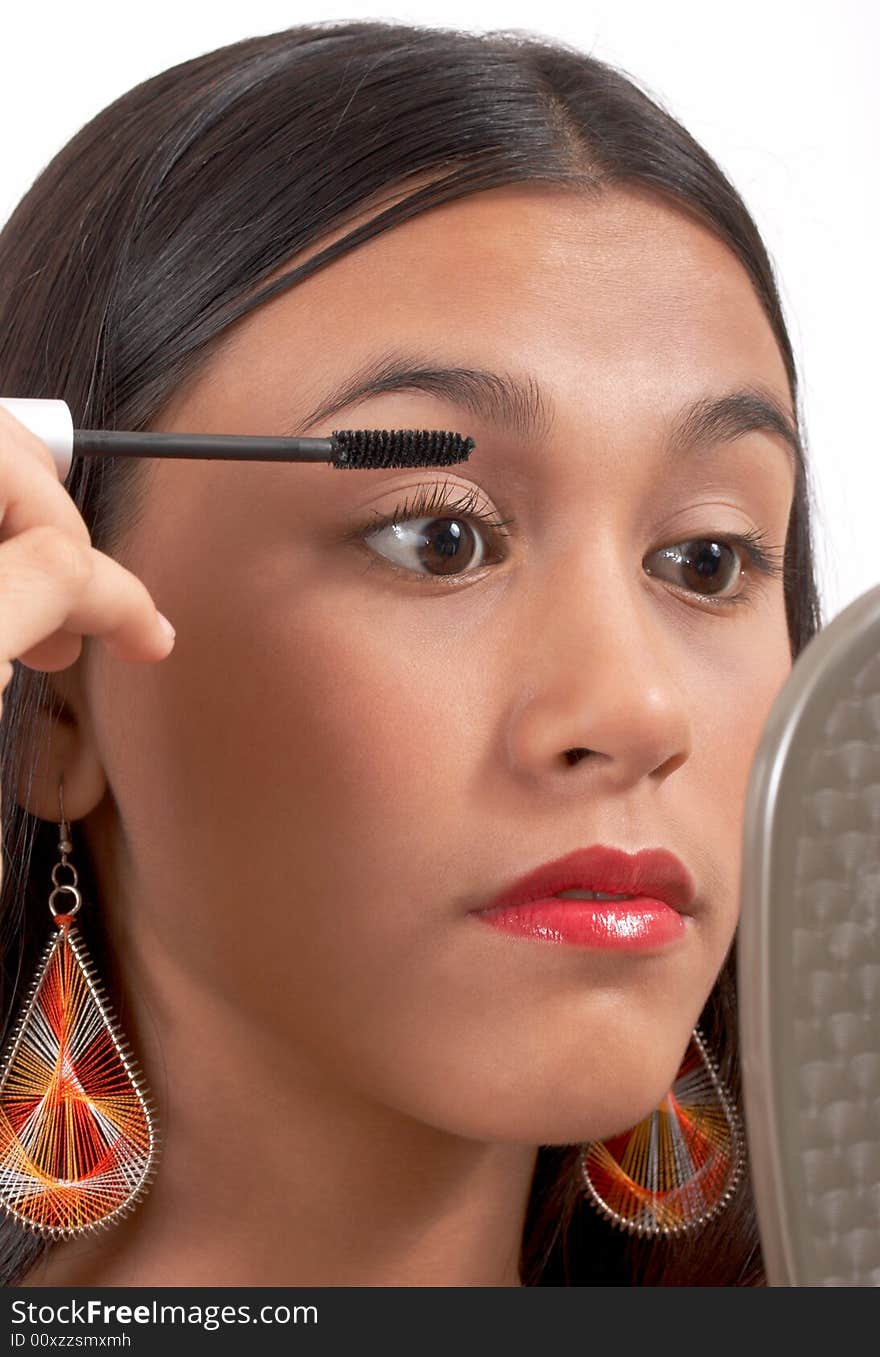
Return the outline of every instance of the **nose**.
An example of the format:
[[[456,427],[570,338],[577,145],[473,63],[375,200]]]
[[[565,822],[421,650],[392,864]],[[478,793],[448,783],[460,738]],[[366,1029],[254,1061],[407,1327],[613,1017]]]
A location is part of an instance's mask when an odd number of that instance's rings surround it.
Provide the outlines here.
[[[522,643],[515,646],[514,700],[508,723],[508,753],[516,776],[579,788],[584,777],[605,790],[621,791],[650,776],[657,782],[685,762],[691,750],[692,721],[685,646],[662,620],[667,614],[659,605],[656,589],[661,587],[622,560],[619,546],[593,539],[567,550],[536,573],[519,599],[514,623]]]

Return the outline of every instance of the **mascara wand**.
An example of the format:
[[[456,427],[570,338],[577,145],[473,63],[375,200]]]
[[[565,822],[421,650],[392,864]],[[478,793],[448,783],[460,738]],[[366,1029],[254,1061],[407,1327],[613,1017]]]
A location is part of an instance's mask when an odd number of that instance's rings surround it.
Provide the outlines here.
[[[153,432],[134,432],[74,429],[70,408],[62,400],[0,398],[0,404],[50,447],[62,482],[67,477],[73,456],[123,456],[226,460],[325,462],[339,469],[376,469],[398,467],[442,466],[465,462],[476,445],[473,439],[454,432],[431,430],[336,430],[328,437],[292,437],[217,435]]]

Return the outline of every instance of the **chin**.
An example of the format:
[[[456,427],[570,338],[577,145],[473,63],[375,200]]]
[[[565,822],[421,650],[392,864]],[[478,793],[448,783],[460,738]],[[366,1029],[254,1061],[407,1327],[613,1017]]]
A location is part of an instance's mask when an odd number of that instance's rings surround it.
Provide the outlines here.
[[[673,1084],[677,1065],[668,1081],[643,1068],[631,1075],[611,1082],[605,1073],[591,1079],[554,1084],[546,1078],[539,1081],[517,1080],[515,1086],[494,1084],[485,1078],[477,1097],[472,1090],[458,1091],[446,1084],[440,1101],[437,1089],[423,1099],[413,1098],[407,1111],[417,1120],[449,1134],[470,1140],[528,1145],[564,1145],[604,1139],[628,1130],[657,1109]]]

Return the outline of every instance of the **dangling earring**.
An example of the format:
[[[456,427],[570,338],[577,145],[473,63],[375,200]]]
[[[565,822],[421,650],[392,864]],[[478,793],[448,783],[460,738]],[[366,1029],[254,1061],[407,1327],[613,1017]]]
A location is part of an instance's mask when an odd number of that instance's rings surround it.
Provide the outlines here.
[[[155,1171],[158,1149],[154,1111],[127,1043],[120,1032],[73,918],[82,905],[76,869],[66,858],[73,849],[59,785],[61,861],[53,867],[49,910],[55,923],[0,1067],[0,1202],[15,1219],[35,1233],[54,1238],[73,1236],[117,1222],[144,1195]],[[63,893],[73,897],[73,903],[65,912],[56,908],[55,900]],[[57,873],[63,866],[73,873],[73,883],[58,883]]]
[[[658,1108],[631,1130],[603,1141],[591,1141],[582,1146],[577,1163],[580,1180],[594,1206],[615,1226],[640,1236],[673,1235],[697,1229],[718,1214],[733,1196],[745,1163],[744,1138],[741,1123],[729,1092],[725,1089],[699,1031],[695,1027],[675,1083]]]

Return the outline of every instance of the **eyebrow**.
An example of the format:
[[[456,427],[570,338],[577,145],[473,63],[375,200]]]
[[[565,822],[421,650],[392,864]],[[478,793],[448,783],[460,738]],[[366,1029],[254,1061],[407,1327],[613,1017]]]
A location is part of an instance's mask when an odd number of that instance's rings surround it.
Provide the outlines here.
[[[522,439],[540,442],[549,432],[555,417],[553,406],[531,374],[524,380],[512,375],[477,368],[434,366],[412,355],[388,354],[373,359],[325,396],[291,432],[295,434],[368,397],[394,391],[419,390],[449,401],[487,424],[497,426]],[[720,394],[703,396],[679,409],[666,424],[664,453],[671,460],[687,453],[737,439],[755,430],[778,435],[782,440],[790,463],[795,470],[804,456],[797,425],[784,403],[768,388],[756,383]]]

